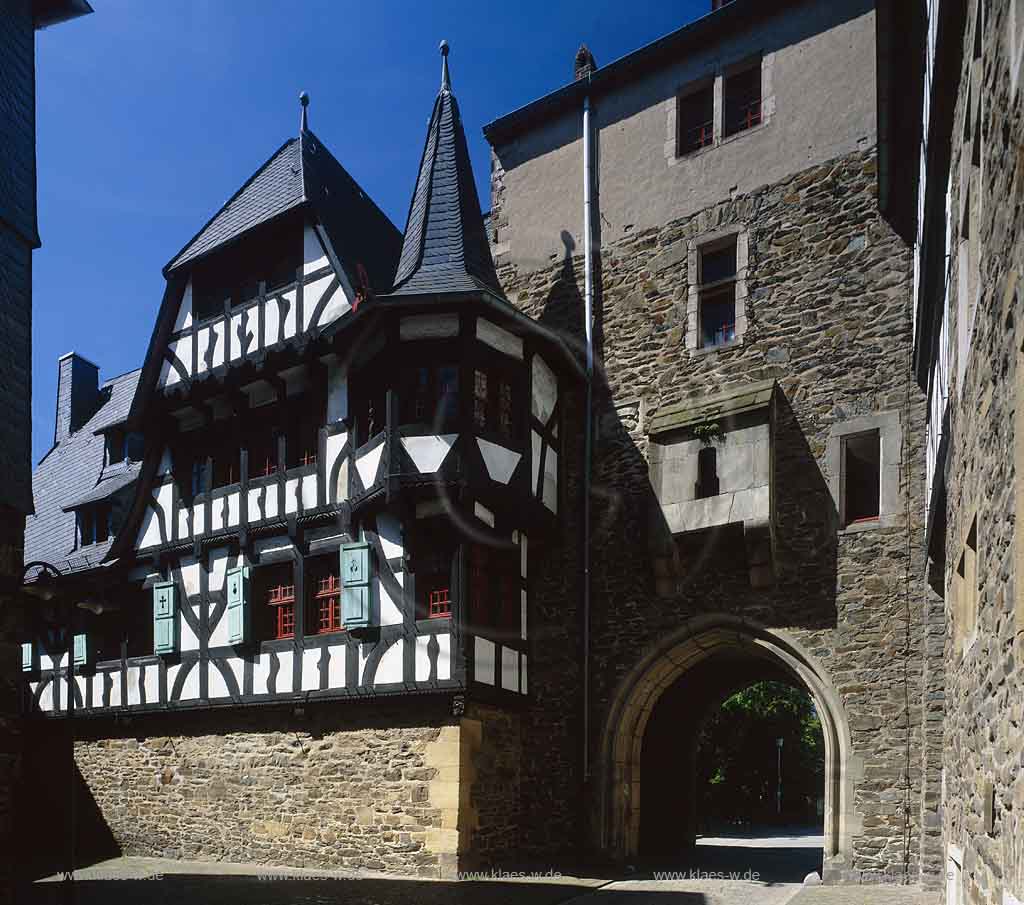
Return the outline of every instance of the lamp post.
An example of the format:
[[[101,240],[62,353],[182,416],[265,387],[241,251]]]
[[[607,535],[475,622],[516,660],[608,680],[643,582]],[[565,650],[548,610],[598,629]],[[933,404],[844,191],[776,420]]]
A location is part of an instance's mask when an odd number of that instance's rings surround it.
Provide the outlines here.
[[[777,813],[781,819],[782,783],[782,758],[783,738],[779,737],[776,741],[777,749],[777,762],[778,766],[777,781]]]

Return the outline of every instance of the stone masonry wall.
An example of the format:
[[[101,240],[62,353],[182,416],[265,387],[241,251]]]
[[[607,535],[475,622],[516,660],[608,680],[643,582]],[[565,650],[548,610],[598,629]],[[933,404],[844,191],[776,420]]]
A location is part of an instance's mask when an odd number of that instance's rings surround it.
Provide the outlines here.
[[[877,212],[876,154],[865,150],[812,169],[599,250],[595,331],[600,368],[595,404],[598,431],[593,482],[594,524],[591,756],[593,763],[611,699],[645,652],[693,615],[720,612],[742,615],[768,627],[790,631],[823,665],[841,697],[854,749],[846,768],[854,778],[854,802],[844,818],[853,841],[844,879],[856,882],[892,874],[918,879],[923,762],[918,747],[923,732],[924,612],[922,540],[923,402],[909,371],[912,272],[909,251]],[[673,574],[655,582],[658,559],[671,545],[649,482],[647,422],[660,406],[773,377],[782,389],[776,424],[774,586],[756,592],[744,581],[722,581],[698,559],[675,562]],[[524,813],[523,838],[574,815],[579,752],[568,750],[559,764],[539,761],[537,751],[551,752],[551,740],[526,729],[535,717],[578,706],[560,672],[576,651],[570,643],[555,658],[548,638],[576,630],[575,597],[556,598],[544,585],[535,587],[531,678],[534,706],[524,718],[523,787],[556,804],[552,814]],[[902,437],[898,515],[889,527],[838,533],[826,455],[830,431],[847,420],[884,412],[898,412]],[[742,345],[714,351],[686,349],[689,244],[733,226],[749,231],[747,326]],[[508,297],[524,311],[578,342],[582,327],[582,262],[577,255],[530,273],[518,273],[506,253],[496,260]],[[499,147],[492,166],[492,225],[503,239],[501,251],[515,248],[516,227],[503,209],[504,176]],[[570,456],[564,457],[570,481],[579,481]]]
[[[458,724],[440,704],[402,707],[378,703],[310,707],[304,717],[276,709],[144,717],[125,724],[78,722],[75,751],[78,769],[100,814],[124,854],[342,869],[353,868],[429,876],[450,876],[455,872],[458,836],[460,743]]]
[[[1024,591],[1019,574],[1024,566],[1024,544],[1020,534],[1024,510],[1024,407],[1024,309],[1022,287],[1024,271],[1024,87],[1021,82],[1020,50],[1024,49],[1024,13],[1011,18],[1011,0],[985,2],[980,60],[981,154],[980,216],[975,226],[980,243],[980,292],[969,346],[958,351],[957,338],[970,316],[970,299],[960,297],[959,214],[972,147],[959,141],[970,101],[969,80],[974,58],[973,28],[978,6],[968,2],[962,79],[953,127],[951,210],[950,332],[955,360],[949,398],[951,448],[947,476],[946,615],[946,698],[943,807],[943,841],[963,850],[963,902],[973,905],[1010,905],[1024,900]],[[977,620],[974,641],[969,636],[962,652],[955,643],[963,615],[954,578],[971,522],[977,517]]]

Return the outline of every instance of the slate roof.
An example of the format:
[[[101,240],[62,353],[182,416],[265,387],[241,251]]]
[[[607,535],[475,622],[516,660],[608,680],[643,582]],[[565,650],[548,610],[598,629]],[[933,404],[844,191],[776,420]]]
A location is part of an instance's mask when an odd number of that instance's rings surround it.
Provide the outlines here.
[[[431,294],[485,289],[502,296],[491,255],[472,171],[470,157],[457,101],[451,91],[447,65],[447,45],[442,45],[443,67],[442,84],[433,108],[415,188],[411,201],[393,294]]]
[[[105,438],[101,430],[126,419],[142,371],[136,370],[105,382],[101,387],[99,407],[88,421],[44,456],[33,472],[33,489],[35,513],[26,518],[24,562],[42,560],[53,564],[63,572],[77,571],[99,565],[109,549],[111,540],[75,550],[76,514],[64,507],[102,499],[131,485],[138,473],[138,466],[103,469]]]
[[[361,285],[360,265],[364,268],[374,291],[383,292],[390,288],[402,237],[397,229],[310,129],[304,127],[298,137],[286,141],[221,208],[165,268],[165,272],[177,269],[239,239],[252,229],[305,204],[311,205],[326,229],[335,252],[352,285]]]

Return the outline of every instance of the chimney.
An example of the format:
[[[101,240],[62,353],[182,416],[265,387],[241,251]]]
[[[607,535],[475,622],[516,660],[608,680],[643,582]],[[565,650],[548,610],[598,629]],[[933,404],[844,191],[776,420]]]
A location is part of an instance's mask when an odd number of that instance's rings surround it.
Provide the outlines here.
[[[72,352],[61,357],[58,362],[59,372],[54,443],[60,443],[85,423],[95,411],[99,394],[98,367],[94,364],[76,353]]]
[[[575,56],[574,63],[574,76],[576,81],[587,77],[595,71],[597,67],[594,58],[592,54],[585,44],[582,43]]]

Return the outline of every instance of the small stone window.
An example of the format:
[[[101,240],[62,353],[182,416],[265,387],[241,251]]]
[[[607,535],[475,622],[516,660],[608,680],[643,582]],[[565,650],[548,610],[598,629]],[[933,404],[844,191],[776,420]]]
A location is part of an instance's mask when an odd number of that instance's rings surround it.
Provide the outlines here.
[[[880,511],[881,444],[879,431],[875,430],[866,433],[845,437],[842,442],[842,510],[844,527],[861,522],[877,521]]]
[[[695,485],[695,499],[703,499],[719,495],[720,489],[720,484],[717,472],[717,449],[713,446],[708,446],[699,450],[697,460],[698,479]]]
[[[726,75],[724,86],[724,114],[723,133],[727,137],[752,128],[762,122],[762,70],[761,59]]]
[[[746,313],[748,246],[748,237],[744,228],[738,226],[691,242],[688,258],[687,348],[697,354],[733,345],[741,341],[747,322]]]
[[[953,614],[954,626],[954,638],[956,650],[963,655],[969,650],[976,638],[978,615],[977,532],[977,517],[972,521],[953,575],[954,591],[953,597],[955,610]]]
[[[839,530],[844,533],[897,525],[904,517],[900,473],[902,462],[902,431],[899,412],[893,411],[861,416],[832,426],[826,452],[826,467],[830,490],[836,510]]]
[[[715,138],[714,117],[714,82],[711,80],[699,86],[683,91],[677,99],[677,122],[678,126],[677,145],[677,156],[682,156],[712,145]]]

